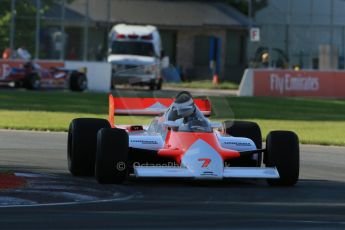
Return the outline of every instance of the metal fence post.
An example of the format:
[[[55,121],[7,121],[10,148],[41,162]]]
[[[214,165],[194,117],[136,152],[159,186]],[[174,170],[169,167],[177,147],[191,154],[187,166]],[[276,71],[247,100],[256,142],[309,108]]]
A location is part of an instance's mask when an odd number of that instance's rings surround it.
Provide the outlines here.
[[[287,32],[286,39],[286,52],[288,59],[288,69],[290,69],[291,65],[292,57],[291,53],[293,53],[289,50],[294,46],[290,43],[292,43],[291,34],[292,28],[293,30],[292,25],[291,15],[292,13],[292,5],[291,0],[289,0],[288,3],[288,10],[286,15],[287,23],[287,27],[286,34]]]
[[[253,25],[252,8],[252,0],[248,0],[248,16],[249,20],[248,29],[248,42],[247,51],[247,55],[246,59],[249,67],[251,63],[252,47],[253,48],[252,44],[250,31]]]
[[[12,53],[14,50],[14,42],[15,26],[15,17],[16,13],[15,6],[15,1],[17,0],[11,0],[11,16],[10,33],[10,48]],[[13,57],[11,54],[10,56],[11,60]]]
[[[85,9],[84,26],[84,43],[83,56],[83,60],[86,61],[87,61],[88,57],[88,27],[89,11],[89,0],[85,0]]]
[[[65,58],[65,46],[66,42],[65,29],[65,0],[61,0],[61,18],[60,23],[61,31],[62,45],[60,55],[60,60],[64,60]]]
[[[330,16],[330,68],[333,69],[334,69],[334,68],[333,64],[334,65],[333,57],[334,53],[333,50],[333,46],[334,44],[333,45],[334,40],[333,37],[334,25],[333,21],[334,5],[334,1],[332,0],[331,1],[330,5],[331,3]]]
[[[36,0],[36,30],[35,47],[35,59],[39,59],[40,42],[40,14],[41,4],[40,0]]]

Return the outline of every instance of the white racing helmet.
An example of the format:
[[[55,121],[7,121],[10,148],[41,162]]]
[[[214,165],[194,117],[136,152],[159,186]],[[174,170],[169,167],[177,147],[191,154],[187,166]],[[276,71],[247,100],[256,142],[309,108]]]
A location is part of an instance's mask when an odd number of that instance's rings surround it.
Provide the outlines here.
[[[173,106],[176,111],[178,116],[183,118],[191,116],[195,111],[196,107],[195,106],[194,101],[191,94],[190,93],[186,91],[181,91],[176,97]]]

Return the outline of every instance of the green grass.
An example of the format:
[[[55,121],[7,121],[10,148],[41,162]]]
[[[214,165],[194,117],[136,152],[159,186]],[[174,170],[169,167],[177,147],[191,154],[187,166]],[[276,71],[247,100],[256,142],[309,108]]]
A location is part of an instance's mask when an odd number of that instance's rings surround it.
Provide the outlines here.
[[[345,100],[325,99],[281,98],[272,98],[260,97],[256,98],[246,97],[242,98],[238,97],[210,97],[213,111],[212,118],[221,121],[228,119],[250,120],[257,122],[261,126],[264,138],[270,130],[291,130],[296,132],[299,136],[302,143],[330,145],[345,145]],[[66,131],[69,123],[73,118],[80,117],[90,117],[107,118],[108,105],[107,94],[89,93],[81,93],[50,91],[40,92],[15,91],[5,90],[7,91],[0,91],[0,128],[15,129]],[[148,124],[152,117],[142,117],[116,116],[116,122],[120,124]],[[152,96],[161,97],[167,96],[171,97],[175,94],[166,95],[161,92],[135,91],[131,92],[121,93],[121,96],[144,96],[148,97]]]
[[[307,144],[338,145],[345,145],[345,100],[325,99],[286,98],[246,97],[211,97],[214,117],[219,120],[230,119],[248,120],[257,122],[262,129],[263,136],[265,137],[269,131],[276,130],[290,130],[296,132],[299,136],[301,142]]]
[[[69,123],[72,119],[80,117],[85,117],[102,118],[107,119],[107,115],[96,114],[90,113],[56,112],[40,111],[18,111],[0,110],[0,128],[8,129],[27,130],[59,131],[67,131]],[[148,124],[151,118],[147,117],[132,117],[120,116],[116,118],[116,122],[120,124]]]
[[[176,88],[180,88],[181,87],[186,88],[190,88],[209,89],[228,89],[235,90],[239,88],[239,85],[235,83],[226,81],[227,82],[222,82],[217,85],[213,85],[212,82],[212,80],[206,80],[202,81],[194,81],[190,82],[172,83],[164,83],[164,86]]]
[[[280,120],[272,120],[252,119],[256,122],[261,126],[264,140],[269,131],[276,130],[290,130],[296,132],[298,135],[301,143],[306,144],[334,145],[343,146],[345,145],[345,136],[344,132],[345,128],[345,121],[302,121]]]

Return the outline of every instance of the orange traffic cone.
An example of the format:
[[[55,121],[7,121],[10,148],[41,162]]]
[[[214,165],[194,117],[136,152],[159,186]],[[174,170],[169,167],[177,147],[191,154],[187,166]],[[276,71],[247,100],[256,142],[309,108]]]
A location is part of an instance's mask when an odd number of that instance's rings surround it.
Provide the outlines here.
[[[219,83],[219,79],[217,74],[214,74],[213,77],[213,82],[212,80],[213,85],[218,85]]]

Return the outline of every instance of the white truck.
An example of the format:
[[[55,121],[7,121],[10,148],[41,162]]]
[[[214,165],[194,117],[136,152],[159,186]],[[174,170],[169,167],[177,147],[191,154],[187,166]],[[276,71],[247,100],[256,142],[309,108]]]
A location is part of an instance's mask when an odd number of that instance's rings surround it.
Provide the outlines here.
[[[148,85],[151,90],[160,90],[162,86],[162,61],[163,55],[160,35],[156,27],[150,25],[144,26],[134,25],[118,24],[112,28],[109,34],[109,41],[108,62],[112,64],[112,86],[114,87],[119,84],[142,85],[143,86]]]

